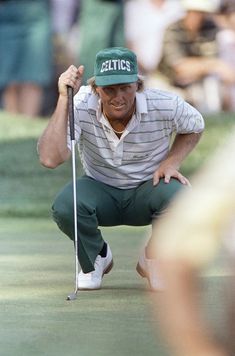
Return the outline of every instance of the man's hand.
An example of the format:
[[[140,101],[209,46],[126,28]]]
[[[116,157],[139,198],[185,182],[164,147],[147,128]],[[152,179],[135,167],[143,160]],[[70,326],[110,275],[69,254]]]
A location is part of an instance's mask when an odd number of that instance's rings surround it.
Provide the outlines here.
[[[74,95],[77,93],[80,88],[82,84],[82,80],[84,71],[84,66],[80,65],[77,69],[77,67],[73,65],[71,65],[65,72],[60,75],[58,83],[59,94],[62,96],[66,96],[67,98],[67,86],[71,86],[74,90]]]
[[[196,145],[200,138],[202,133],[191,133],[187,134],[177,134],[174,140],[170,150],[167,158],[163,161],[161,163],[158,168],[155,172],[153,176],[153,185],[158,185],[160,178],[164,178],[164,181],[166,184],[169,183],[171,178],[178,179],[182,184],[186,185],[191,186],[189,180],[185,177],[178,171],[180,166],[182,162],[188,155]]]
[[[163,161],[159,167],[155,172],[153,176],[153,185],[157,185],[159,183],[160,179],[160,178],[164,178],[164,182],[167,184],[169,183],[171,178],[175,178],[179,180],[182,184],[186,185],[191,186],[191,185],[188,179],[181,174],[171,163],[166,160],[167,161]]]

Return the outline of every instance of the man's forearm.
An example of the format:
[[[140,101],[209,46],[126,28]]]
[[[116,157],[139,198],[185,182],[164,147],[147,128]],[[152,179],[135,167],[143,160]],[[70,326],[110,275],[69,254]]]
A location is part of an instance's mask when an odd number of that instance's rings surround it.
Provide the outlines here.
[[[38,144],[38,151],[40,159],[41,164],[49,168],[54,168],[68,159],[70,155],[70,151],[67,147],[67,128],[68,120],[67,97],[60,96],[58,100],[57,107],[48,124],[48,125],[39,139]]]
[[[185,84],[183,85],[189,84],[200,79],[209,75],[216,75],[223,81],[227,83],[234,83],[235,79],[235,73],[234,69],[230,65],[219,58],[208,58],[204,57],[200,58],[194,57],[187,57],[182,59],[173,64],[172,64],[175,72],[176,80],[179,84]]]
[[[179,180],[182,184],[191,185],[187,178],[182,175],[179,171],[180,166],[182,162],[193,149],[196,145],[201,137],[201,133],[193,133],[191,134],[180,134],[176,135],[175,139],[169,152],[168,156],[161,163],[158,167],[154,173],[153,178],[153,184],[156,185],[159,183],[160,178],[164,178],[164,183],[169,183],[171,178],[175,178]]]
[[[171,161],[174,166],[178,170],[182,162],[194,148],[197,144],[201,138],[202,132],[200,133],[181,134],[177,134],[172,145],[167,158],[166,159],[167,161]]]

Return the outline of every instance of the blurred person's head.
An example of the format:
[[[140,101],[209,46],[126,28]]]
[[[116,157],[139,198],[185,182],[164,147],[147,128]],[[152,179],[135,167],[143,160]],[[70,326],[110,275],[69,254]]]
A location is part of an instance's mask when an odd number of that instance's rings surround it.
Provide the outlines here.
[[[234,12],[235,12],[235,1],[233,0],[221,0],[220,11],[221,14],[230,14]]]
[[[185,26],[189,31],[196,32],[200,29],[203,22],[207,17],[209,15],[217,13],[217,12],[219,8],[219,0],[181,0],[181,2],[182,6],[185,11],[184,24]]]
[[[219,9],[220,24],[223,26],[221,27],[229,28],[235,31],[235,0],[222,0],[221,2],[220,11]]]
[[[161,7],[165,4],[166,0],[150,0],[155,6],[160,7]]]

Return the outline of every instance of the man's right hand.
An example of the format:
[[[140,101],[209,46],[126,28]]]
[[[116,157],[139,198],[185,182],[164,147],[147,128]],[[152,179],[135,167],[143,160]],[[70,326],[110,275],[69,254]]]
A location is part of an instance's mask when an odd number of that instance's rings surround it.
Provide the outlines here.
[[[59,94],[62,96],[67,97],[67,86],[71,86],[72,87],[74,91],[74,95],[77,93],[80,88],[82,84],[82,80],[84,71],[84,66],[82,65],[77,68],[76,66],[72,65],[67,69],[67,70],[60,75],[58,82],[58,86]]]

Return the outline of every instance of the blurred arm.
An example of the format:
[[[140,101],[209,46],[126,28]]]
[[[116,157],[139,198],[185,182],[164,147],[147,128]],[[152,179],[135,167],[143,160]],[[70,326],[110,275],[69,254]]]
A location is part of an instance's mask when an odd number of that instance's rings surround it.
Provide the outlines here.
[[[156,300],[159,304],[159,309],[162,323],[166,336],[174,351],[173,356],[228,356],[229,352],[214,339],[206,318],[201,308],[200,297],[200,287],[198,283],[198,272],[210,262],[215,257],[221,243],[222,234],[234,219],[235,203],[234,197],[235,193],[235,166],[231,164],[235,150],[235,130],[230,139],[214,156],[194,179],[193,190],[186,190],[175,199],[168,211],[156,224],[154,252],[160,266],[161,279],[165,282],[165,289]],[[232,335],[234,327],[230,325]]]
[[[174,356],[229,356],[214,339],[208,327],[200,307],[199,299],[200,297],[199,292],[200,290],[197,270],[185,261],[171,259],[167,260],[161,261],[161,266],[162,278],[167,284],[165,290],[160,297],[160,305],[163,307],[158,309],[164,313],[161,317],[164,328],[174,349]]]
[[[182,85],[186,85],[201,79],[202,78],[209,75],[217,75],[224,83],[231,84],[235,82],[235,70],[229,65],[222,60],[218,58],[194,57],[184,57],[173,65],[173,68],[175,72],[175,78],[177,82]]]

